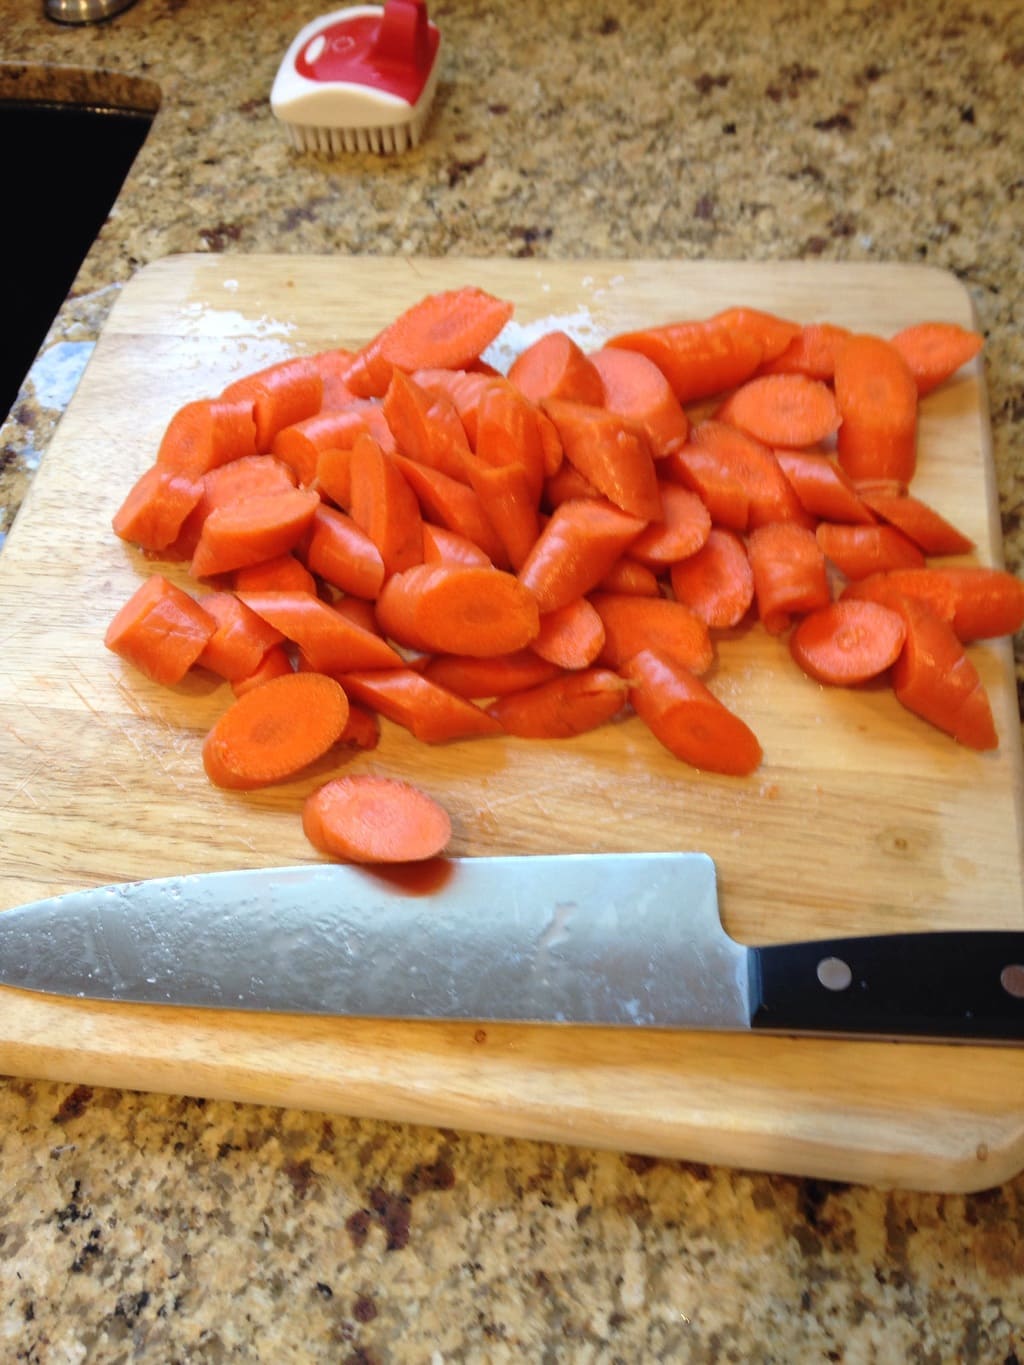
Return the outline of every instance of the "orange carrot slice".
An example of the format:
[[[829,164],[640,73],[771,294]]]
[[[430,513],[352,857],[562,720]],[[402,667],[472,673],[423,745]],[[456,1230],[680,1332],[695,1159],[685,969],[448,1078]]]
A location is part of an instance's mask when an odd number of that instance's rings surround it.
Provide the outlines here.
[[[912,374],[898,349],[883,338],[867,334],[854,334],[838,350],[835,369],[835,395],[842,421],[837,436],[838,461],[854,481],[891,478],[905,487],[912,481],[916,466],[918,388]]]
[[[341,686],[331,678],[318,673],[293,673],[270,680],[244,693],[221,716],[205,738],[202,752],[205,771],[213,785],[234,790],[249,790],[289,779],[324,755],[341,737],[348,715],[348,700]]]
[[[236,592],[289,591],[303,591],[315,595],[317,591],[316,581],[311,573],[291,552],[253,565],[243,567],[235,571],[232,577],[232,585]]]
[[[556,427],[566,459],[607,499],[631,515],[654,521],[660,516],[661,508],[654,462],[649,443],[641,428],[599,407],[562,400],[551,399],[544,403],[544,410]]]
[[[253,400],[244,396],[237,398],[205,399],[186,404],[172,416],[159,445],[157,459],[159,465],[196,477],[217,466],[257,452]]]
[[[177,538],[186,519],[200,501],[203,491],[202,477],[155,464],[143,473],[130,490],[112,520],[113,529],[121,539],[153,552],[167,549]]]
[[[508,378],[527,398],[536,403],[552,398],[563,399],[599,406],[603,401],[604,392],[600,375],[579,345],[565,332],[557,329],[545,333],[519,353],[509,368]]]
[[[562,607],[541,616],[539,630],[530,647],[542,658],[565,669],[585,669],[596,660],[604,644],[605,634],[603,623],[597,611],[585,597],[580,597]]]
[[[325,451],[351,448],[360,436],[371,436],[386,450],[394,450],[394,439],[378,405],[354,400],[349,407],[341,410],[323,410],[278,432],[272,443],[271,452],[294,470],[298,483],[310,486],[318,476],[320,456]]]
[[[566,673],[530,689],[504,696],[491,703],[487,710],[509,735],[530,739],[566,739],[582,734],[610,721],[624,709],[627,697],[627,684],[617,673],[602,668],[586,668],[579,671]]]
[[[945,382],[980,352],[985,341],[980,333],[951,323],[936,321],[927,321],[907,327],[890,338],[891,343],[904,359],[915,381],[919,396],[923,396]]]
[[[582,499],[561,504],[552,514],[519,572],[519,580],[535,598],[542,613],[549,613],[581,597],[598,584],[644,528],[644,521],[625,512],[604,499]]]
[[[861,493],[838,464],[823,453],[776,449],[775,456],[805,511],[812,517],[835,522],[847,522],[855,524],[871,524],[874,518]]]
[[[703,547],[690,557],[671,566],[670,577],[675,598],[698,616],[709,628],[725,630],[737,626],[750,609],[754,594],[753,573],[743,541],[734,533],[722,528],[712,528]]]
[[[404,311],[357,353],[345,374],[346,385],[361,397],[376,397],[385,394],[394,367],[409,373],[428,368],[464,369],[476,361],[499,334],[512,315],[513,306],[476,287],[466,286],[426,296]]]
[[[590,355],[590,360],[600,377],[602,385],[601,406],[639,426],[645,431],[655,459],[660,459],[685,443],[689,430],[689,421],[685,411],[664,374],[647,356],[635,351],[606,347]]]
[[[678,400],[683,403],[704,399],[733,388],[752,376],[764,358],[763,342],[750,331],[725,325],[717,327],[705,320],[672,323],[620,334],[611,338],[606,344],[610,347],[636,351],[646,356],[662,371]]]
[[[362,669],[383,669],[401,666],[402,658],[378,633],[364,628],[316,597],[304,592],[263,591],[239,594],[243,601],[299,648],[314,671],[332,674]]]
[[[221,398],[228,401],[240,399],[252,402],[257,452],[269,452],[278,432],[317,413],[322,406],[323,380],[315,364],[307,357],[295,357],[274,364],[234,382],[223,391]]]
[[[349,469],[350,493],[349,511],[353,522],[365,532],[379,552],[385,574],[401,571],[423,561],[422,518],[418,499],[395,461],[370,436],[360,436],[354,445]]]
[[[599,656],[599,662],[620,671],[636,653],[650,647],[694,674],[707,673],[714,660],[714,650],[706,624],[684,604],[665,598],[646,598],[601,592],[592,594],[590,599],[601,617],[605,630],[605,642]]]
[[[714,695],[699,679],[673,659],[651,649],[644,649],[629,659],[622,670],[631,685],[630,700],[637,714],[657,740],[676,757],[698,769],[733,776],[745,776],[756,770],[762,759],[761,745],[750,727]]]
[[[197,665],[207,669],[230,681],[236,681],[251,677],[260,665],[269,650],[282,642],[283,636],[230,592],[214,592],[203,596],[200,606],[216,623],[216,628],[196,661]]]
[[[828,323],[811,323],[802,327],[798,336],[792,339],[783,351],[774,358],[766,361],[759,368],[759,374],[803,374],[810,378],[826,381],[832,380],[835,368],[835,359],[838,348],[851,334],[848,329]]]
[[[906,627],[902,616],[884,605],[865,599],[848,599],[834,602],[807,615],[798,623],[790,637],[791,652],[798,665],[812,678],[821,683],[839,686],[856,686],[879,676],[893,664],[899,655],[906,637]]]
[[[105,632],[105,645],[153,681],[167,685],[179,683],[199,657],[216,628],[216,621],[187,593],[158,573],[149,577],[117,612]]]
[[[380,408],[393,436],[395,446],[401,454],[457,479],[464,478],[463,463],[471,450],[464,426],[452,401],[443,393],[429,393],[401,370],[394,370]]]
[[[437,526],[429,522],[422,522],[423,562],[432,563],[444,562],[467,564],[479,566],[491,566],[491,562],[486,554],[472,541],[445,527]]]
[[[629,552],[632,559],[655,569],[670,565],[697,552],[706,541],[711,529],[711,517],[705,504],[698,495],[673,483],[663,482],[659,487],[662,505],[662,516],[648,525],[630,545]]]
[[[752,378],[734,391],[716,411],[717,420],[731,423],[767,445],[788,448],[813,447],[835,434],[840,424],[840,414],[832,390],[824,383],[799,374],[774,374]]]
[[[871,488],[863,488],[860,492],[861,499],[870,510],[908,537],[927,555],[954,555],[967,553],[975,547],[973,541],[935,510],[920,499],[908,493],[881,492]]]
[[[503,543],[488,516],[479,496],[472,487],[437,470],[397,454],[394,460],[417,496],[423,517],[439,524],[475,544],[495,566],[506,567],[508,562]]]
[[[560,666],[545,660],[530,647],[506,655],[481,658],[464,655],[434,655],[422,670],[424,677],[451,692],[468,699],[490,698],[524,690],[548,681],[559,674]]]
[[[421,565],[388,578],[377,600],[377,618],[384,633],[406,647],[427,651],[484,656],[509,653],[527,645],[538,634],[539,616],[536,599],[513,575],[493,568],[465,567],[448,564]]]
[[[912,540],[894,527],[886,525],[851,525],[822,522],[818,526],[815,534],[822,551],[848,580],[864,578],[871,574],[897,568],[924,567],[925,556]]]
[[[235,696],[240,697],[246,692],[275,678],[283,676],[294,671],[291,658],[287,649],[283,644],[277,644],[268,650],[252,673],[245,677],[232,680],[231,687]]]
[[[753,574],[755,598],[759,619],[770,634],[782,634],[788,627],[792,617],[827,605],[831,598],[824,555],[813,532],[793,523],[769,523],[751,533],[746,544]]]
[[[438,744],[501,733],[501,726],[479,706],[411,668],[400,668],[349,672],[339,675],[347,693],[354,699],[407,730],[423,743]]]
[[[257,494],[232,504],[215,508],[205,520],[191,563],[193,577],[202,578],[225,573],[287,553],[296,546],[311,524],[321,503],[317,493],[288,487],[272,494]]]
[[[411,783],[374,774],[352,774],[329,781],[308,797],[303,806],[303,829],[311,844],[323,854],[357,863],[381,864],[419,861],[435,857],[443,851],[452,836],[449,814],[432,798]]]

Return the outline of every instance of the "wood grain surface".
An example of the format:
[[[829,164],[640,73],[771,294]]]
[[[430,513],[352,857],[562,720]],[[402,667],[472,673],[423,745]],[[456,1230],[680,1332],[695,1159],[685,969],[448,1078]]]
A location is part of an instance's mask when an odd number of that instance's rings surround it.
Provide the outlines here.
[[[273,359],[334,344],[357,345],[423,293],[471,281],[513,300],[517,312],[494,354],[501,363],[543,329],[561,325],[588,346],[627,326],[710,313],[737,301],[886,334],[923,317],[973,323],[969,298],[954,277],[923,267],[818,263],[596,262],[181,255],[148,266],[124,288],[0,557],[0,909],[72,888],[176,873],[314,861],[297,817],[302,797],[334,769],[327,764],[276,790],[239,796],[211,788],[198,756],[204,731],[230,700],[229,690],[200,675],[163,690],[125,668],[101,643],[107,621],[155,564],[116,540],[109,521],[176,408]],[[287,1105],[581,1143],[756,1168],[920,1188],[967,1189],[996,1183],[1024,1167],[1024,1054],[1022,1050],[562,1029],[324,1021],[97,1005],[0,990],[0,1069],[8,1073]],[[1020,724],[1008,641],[970,648],[991,694],[1001,748],[983,756],[962,749],[903,710],[884,687],[847,691],[819,687],[795,669],[785,643],[754,628],[720,641],[711,686],[755,728],[766,752],[762,769],[745,781],[701,775],[670,759],[634,718],[564,744],[497,739],[427,748],[386,722],[380,747],[347,765],[409,778],[431,790],[451,811],[456,855],[703,849],[716,859],[725,926],[746,943],[902,929],[1023,926]],[[976,540],[981,562],[1001,561],[982,365],[975,363],[923,402],[917,491]]]

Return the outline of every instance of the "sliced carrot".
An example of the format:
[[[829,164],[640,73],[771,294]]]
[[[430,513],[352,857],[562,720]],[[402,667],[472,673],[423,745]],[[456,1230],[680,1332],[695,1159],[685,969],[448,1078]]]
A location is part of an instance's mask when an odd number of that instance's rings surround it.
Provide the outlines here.
[[[906,641],[892,672],[893,690],[902,705],[969,748],[983,751],[998,748],[998,738],[988,696],[982,680],[951,625],[933,614],[926,607],[910,598],[896,598],[891,605],[903,615],[906,627]]]
[[[954,620],[957,604],[957,593],[954,585],[937,570],[927,566],[922,568],[901,569],[870,574],[863,578],[849,581],[842,589],[839,600],[862,599],[876,601],[890,606],[907,596],[927,607],[931,613],[950,623]]]
[[[156,464],[147,469],[134,484],[113,517],[112,525],[115,532],[121,539],[153,552],[167,549],[177,538],[186,519],[201,499],[203,491],[202,477]]]
[[[605,626],[605,642],[598,657],[600,662],[612,668],[621,670],[635,654],[646,648],[654,649],[693,673],[702,674],[709,670],[714,660],[714,651],[707,625],[684,604],[665,598],[646,598],[601,592],[592,594],[591,599]]]
[[[416,495],[424,517],[456,533],[477,546],[495,566],[505,568],[508,562],[503,544],[488,516],[478,494],[468,485],[437,470],[397,454],[394,459]]]
[[[412,862],[433,858],[442,852],[451,839],[451,821],[446,811],[422,790],[402,780],[364,773],[333,779],[306,798],[303,807],[303,829],[310,842],[320,853],[352,862],[374,864]]]
[[[917,414],[918,392],[914,377],[899,351],[883,338],[867,334],[854,334],[837,351],[835,371],[835,395],[842,421],[837,436],[838,459],[847,474],[855,481],[883,478],[895,480],[905,487],[912,481],[916,465]]]
[[[764,358],[763,343],[753,333],[742,329],[711,325],[707,320],[670,323],[620,334],[611,338],[606,344],[610,347],[637,351],[645,355],[662,371],[679,401],[685,403],[706,398],[731,389],[752,376]]]
[[[650,597],[659,595],[660,589],[658,577],[651,568],[632,559],[627,555],[622,555],[602,577],[596,586],[602,591]]]
[[[603,668],[586,668],[566,673],[530,689],[500,697],[487,707],[488,714],[499,721],[506,733],[517,737],[533,739],[566,739],[582,734],[610,721],[623,710],[627,699],[627,685],[617,673]]]
[[[105,633],[105,646],[155,682],[168,685],[179,683],[199,657],[216,628],[216,623],[190,595],[160,574],[149,577],[117,612]]]
[[[824,382],[799,374],[774,374],[754,377],[737,388],[716,411],[716,419],[731,423],[767,445],[788,448],[803,448],[815,446],[835,434],[840,424],[840,415],[833,392]]]
[[[342,615],[349,621],[378,636],[382,634],[376,615],[376,607],[374,602],[365,598],[345,595],[337,598],[331,603],[334,611]]]
[[[471,450],[462,421],[452,401],[444,393],[429,393],[405,372],[395,369],[380,407],[393,436],[396,448],[402,455],[458,479],[464,478],[463,463]]]
[[[824,554],[846,578],[851,580],[864,578],[871,574],[898,568],[924,567],[924,554],[913,541],[893,526],[880,524],[870,525],[854,525],[820,522],[815,534]]]
[[[232,504],[216,507],[206,518],[190,564],[193,577],[203,578],[226,573],[285,554],[296,546],[310,526],[321,504],[318,495],[308,490],[288,488],[269,494],[256,494]]]
[[[256,452],[256,426],[252,398],[239,398],[204,399],[186,404],[172,416],[159,445],[157,459],[158,465],[197,477],[217,466]]]
[[[530,647],[506,655],[484,658],[462,655],[436,655],[429,659],[423,671],[423,676],[452,692],[467,699],[490,698],[524,690],[557,677],[561,667],[542,658]]]
[[[260,617],[231,592],[215,592],[204,595],[199,605],[216,623],[216,628],[196,661],[197,665],[207,669],[230,681],[238,681],[252,676],[269,650],[283,641],[282,634]]]
[[[580,346],[564,331],[556,329],[543,334],[518,354],[508,370],[508,378],[527,398],[536,403],[552,398],[563,399],[599,406],[603,401],[603,387],[600,375]]]
[[[373,711],[358,703],[350,701],[348,719],[338,742],[364,751],[374,750],[378,745],[380,740],[380,723],[378,715]]]
[[[640,651],[626,662],[623,671],[631,686],[630,700],[636,713],[658,741],[676,757],[698,769],[732,776],[745,776],[755,771],[762,759],[761,746],[754,733],[744,721],[728,708],[691,672],[671,657],[649,648]]]
[[[865,599],[849,599],[833,602],[804,616],[790,636],[790,650],[797,664],[811,677],[824,684],[840,686],[856,686],[877,677],[891,667],[899,655],[906,637],[906,627],[902,615],[879,603]]]
[[[515,570],[523,565],[536,541],[540,530],[534,482],[524,463],[490,465],[473,455],[467,457],[466,466],[470,484],[480,500],[484,512],[504,547],[504,560]]]
[[[893,571],[857,585],[863,592],[890,593],[894,591],[927,605],[933,613],[949,621],[961,642],[1013,635],[1024,629],[1024,583],[1006,570],[984,566],[945,566],[932,565],[922,568]]]
[[[945,382],[980,352],[985,341],[981,333],[948,322],[930,321],[911,325],[891,337],[890,342],[903,358],[914,378],[919,396],[923,396]]]
[[[568,461],[564,461],[558,470],[552,475],[546,478],[541,499],[544,506],[553,509],[566,502],[582,499],[598,499],[602,497],[598,489]]]
[[[432,563],[442,562],[468,564],[480,566],[491,566],[491,562],[483,550],[467,538],[445,527],[435,525],[429,522],[422,522],[423,562]]]
[[[759,619],[770,634],[782,634],[788,627],[792,617],[827,605],[831,598],[824,554],[813,532],[792,522],[768,523],[753,531],[746,542],[753,575],[755,600]]]
[[[222,714],[205,738],[202,754],[206,775],[215,786],[235,790],[250,790],[291,778],[327,753],[341,737],[348,716],[348,700],[341,686],[331,678],[318,673],[289,673],[246,691]]]
[[[341,348],[330,349],[310,355],[309,360],[321,378],[323,386],[321,407],[325,410],[334,410],[346,407],[355,400],[355,396],[344,382],[344,376],[350,366],[354,352]]]
[[[810,516],[830,521],[857,524],[871,524],[874,520],[872,513],[857,488],[837,463],[826,455],[818,452],[776,449],[774,453],[778,462],[804,509]]]
[[[552,471],[546,452],[541,423],[544,414],[510,384],[492,384],[482,395],[477,414],[474,450],[478,459],[489,466],[522,465],[527,476],[527,485],[534,504],[538,501],[545,479]]]
[[[604,644],[605,633],[603,623],[597,611],[584,596],[540,617],[540,630],[529,646],[542,658],[565,669],[585,669],[596,660]]]
[[[604,499],[584,499],[560,504],[546,523],[529,556],[519,571],[519,580],[535,598],[542,613],[549,613],[584,595],[599,583],[644,528],[644,521],[623,511]]]
[[[347,693],[359,702],[407,730],[423,743],[437,744],[477,737],[492,736],[501,732],[501,726],[479,706],[411,668],[401,667],[391,669],[349,672],[339,675]]]
[[[375,599],[385,578],[385,565],[380,552],[372,539],[350,516],[338,509],[318,503],[299,552],[307,568],[313,573],[343,592],[369,599]]]
[[[318,598],[304,592],[266,592],[239,593],[243,601],[297,646],[315,671],[331,674],[363,669],[383,669],[401,666],[403,660],[378,633],[363,628]]]
[[[351,464],[352,446],[326,448],[318,453],[315,478],[312,486],[327,500],[345,511],[349,508],[351,500]]]
[[[813,525],[813,519],[808,517],[781,467],[773,449],[749,434],[727,423],[709,419],[694,424],[690,442],[709,454],[720,466],[723,472],[720,476],[726,489],[731,478],[743,490],[748,510],[747,523],[739,526],[730,521],[720,520],[728,529],[741,530],[776,521],[794,521],[808,526]],[[689,461],[688,447],[678,454]],[[716,510],[710,508],[713,521]]]
[[[494,568],[466,567],[448,564],[423,564],[388,578],[377,600],[377,617],[384,634],[407,647],[426,651],[484,656],[509,653],[531,643],[539,630],[539,616],[536,599],[513,575]]]
[[[169,556],[178,559],[191,559],[198,544],[206,519],[215,508],[232,506],[251,496],[274,493],[294,488],[296,483],[294,470],[269,454],[245,456],[212,469],[202,476],[201,495],[179,529],[178,535],[168,550]]]
[[[433,396],[441,395],[453,404],[460,419],[471,447],[475,447],[477,414],[483,397],[496,383],[501,384],[506,382],[502,377],[496,380],[494,375],[471,369],[430,368],[415,370],[411,376],[420,389]]]
[[[908,493],[881,492],[865,487],[859,492],[864,504],[884,521],[895,527],[908,537],[927,555],[953,555],[969,553],[974,547],[974,542],[940,514],[922,500]]]
[[[242,696],[246,692],[274,678],[283,676],[294,671],[292,661],[286,646],[280,644],[270,647],[253,672],[246,677],[232,680],[231,687],[236,697]]]
[[[673,591],[677,600],[687,607],[712,629],[729,629],[738,625],[750,609],[754,594],[753,573],[743,541],[734,533],[722,528],[712,528],[705,543],[694,555],[671,566],[670,575]]]
[[[707,508],[713,525],[739,532],[746,531],[750,518],[750,494],[748,485],[741,472],[720,460],[714,450],[690,440],[683,446],[671,452],[659,465],[659,472],[663,478],[671,479],[698,495]]]
[[[848,329],[829,323],[811,323],[802,327],[798,336],[792,339],[783,351],[772,359],[764,361],[758,371],[762,374],[803,374],[810,378],[826,381],[833,380],[837,349],[851,335]]]
[[[711,528],[711,517],[702,499],[696,494],[674,483],[664,482],[659,485],[663,516],[651,522],[628,547],[631,558],[654,569],[670,565],[697,552],[706,541]]]
[[[385,574],[398,572],[423,561],[422,515],[416,495],[394,460],[370,436],[360,436],[354,445],[350,465],[350,514],[353,522],[363,530],[379,551]]]
[[[556,427],[566,459],[608,500],[632,515],[655,521],[661,512],[655,467],[650,445],[641,428],[597,406],[552,399],[545,402],[544,409]]]
[[[232,585],[236,592],[287,591],[304,591],[315,595],[317,590],[316,581],[308,569],[291,552],[265,561],[236,570],[232,577]]]
[[[660,459],[685,443],[689,430],[689,420],[683,407],[662,371],[645,355],[638,351],[605,347],[589,356],[602,382],[602,397],[597,401],[610,411],[640,426],[646,433],[655,459]]]
[[[273,440],[271,452],[294,470],[299,483],[309,487],[318,476],[320,455],[325,451],[352,448],[360,436],[370,436],[386,450],[393,450],[395,443],[390,429],[377,405],[354,401],[348,408],[341,410],[323,410],[278,432]]]
[[[463,369],[478,359],[499,334],[512,315],[513,306],[472,285],[426,296],[404,311],[356,354],[345,376],[345,383],[361,397],[376,397],[385,394],[394,367],[409,373],[430,368]]]
[[[748,306],[732,306],[717,313],[708,319],[709,326],[754,338],[760,346],[762,354],[762,363],[777,358],[801,333],[800,323]]]
[[[268,366],[229,385],[220,396],[225,400],[242,399],[252,402],[256,429],[255,436],[257,453],[269,452],[278,432],[319,412],[323,398],[323,380],[314,362],[307,357],[294,357]]]

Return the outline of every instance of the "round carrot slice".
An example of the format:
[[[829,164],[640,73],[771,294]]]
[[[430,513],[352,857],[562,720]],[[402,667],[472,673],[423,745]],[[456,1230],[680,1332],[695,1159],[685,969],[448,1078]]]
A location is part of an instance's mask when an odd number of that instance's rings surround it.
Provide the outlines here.
[[[851,598],[837,601],[804,617],[791,634],[790,645],[794,659],[809,676],[825,684],[852,686],[878,676],[893,664],[901,652],[906,636],[905,622],[898,613],[875,601]]]
[[[203,764],[210,781],[222,788],[244,790],[268,785],[291,777],[327,752],[342,735],[348,718],[349,704],[344,690],[333,678],[313,672],[297,672],[274,678],[246,692],[225,711],[207,735],[203,748]]]
[[[323,854],[361,863],[390,863],[418,861],[440,855],[452,835],[449,814],[429,795],[406,781],[372,774],[353,774],[327,782],[305,800],[303,811],[303,829],[310,842]]]

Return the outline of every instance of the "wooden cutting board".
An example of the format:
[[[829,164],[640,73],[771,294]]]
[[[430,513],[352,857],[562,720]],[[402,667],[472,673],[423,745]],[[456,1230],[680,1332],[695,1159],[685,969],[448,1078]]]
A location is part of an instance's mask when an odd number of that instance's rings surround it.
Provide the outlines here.
[[[74,887],[177,873],[312,861],[297,809],[326,769],[269,792],[240,796],[213,790],[200,770],[200,739],[231,695],[204,677],[161,690],[125,668],[101,644],[107,621],[153,565],[112,536],[109,518],[148,462],[174,409],[273,359],[334,344],[357,345],[423,293],[472,281],[517,304],[499,359],[548,327],[563,326],[588,346],[629,325],[708,314],[737,301],[886,334],[922,317],[973,323],[969,298],[954,278],[927,268],[875,265],[181,256],[143,269],[121,294],[0,559],[0,774],[0,909]],[[918,1188],[969,1189],[997,1183],[1024,1167],[1024,1050],[521,1027],[407,1025],[106,1006],[0,990],[0,1071],[27,1076],[262,1102],[675,1156],[730,1165]],[[993,700],[1001,748],[984,756],[965,751],[904,711],[885,688],[845,691],[819,688],[791,664],[785,643],[754,628],[722,642],[711,686],[754,726],[764,745],[765,765],[748,781],[701,775],[672,760],[634,719],[564,744],[492,740],[427,748],[387,723],[380,748],[350,766],[420,781],[451,810],[456,855],[704,849],[717,861],[725,924],[751,944],[840,933],[970,926],[1024,928],[1021,864],[1021,741],[1010,649],[1006,640],[971,648]],[[982,369],[977,363],[923,403],[918,491],[976,539],[980,561],[999,562],[1000,544]]]

